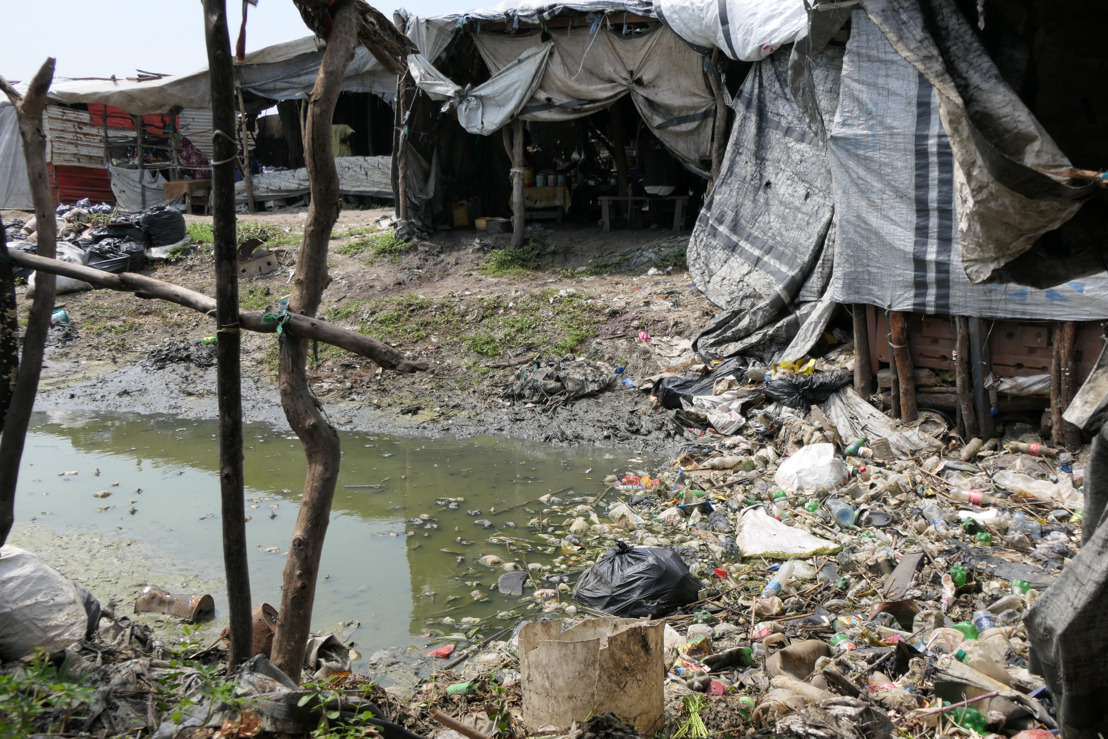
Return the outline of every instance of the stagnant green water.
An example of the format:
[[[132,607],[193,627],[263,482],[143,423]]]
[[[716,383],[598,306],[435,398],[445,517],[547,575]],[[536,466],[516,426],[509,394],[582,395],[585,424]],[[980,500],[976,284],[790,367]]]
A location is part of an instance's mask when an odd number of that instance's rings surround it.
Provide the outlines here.
[[[626,451],[560,448],[489,437],[435,440],[343,432],[342,465],[322,562],[313,620],[315,629],[354,619],[362,624],[352,636],[364,658],[381,648],[428,644],[420,635],[428,622],[444,615],[486,617],[518,606],[518,600],[499,595],[494,586],[501,571],[478,564],[480,556],[494,553],[507,561],[546,562],[552,558],[535,551],[511,552],[486,540],[492,534],[535,540],[526,523],[543,506],[527,504],[544,494],[558,492],[566,499],[602,492],[606,475],[649,466]],[[69,536],[86,532],[143,541],[200,577],[222,577],[217,424],[160,416],[37,413],[34,417],[23,458],[16,504],[16,522],[32,520]],[[303,450],[296,437],[261,425],[247,425],[244,436],[248,547],[253,602],[280,603],[279,584],[305,473]],[[219,616],[225,613],[226,593],[213,591]],[[453,509],[445,498],[463,498]],[[104,489],[112,494],[101,499],[93,494]]]

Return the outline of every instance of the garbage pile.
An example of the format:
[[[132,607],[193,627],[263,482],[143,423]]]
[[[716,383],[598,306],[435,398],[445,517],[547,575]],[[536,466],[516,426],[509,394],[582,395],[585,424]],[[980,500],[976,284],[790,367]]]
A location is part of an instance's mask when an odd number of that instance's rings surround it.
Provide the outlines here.
[[[962,441],[935,415],[912,426],[900,426],[873,409],[837,376],[807,377],[783,402],[767,403],[758,381],[737,381],[734,370],[729,380],[700,388],[705,396],[727,398],[717,405],[685,401],[680,411],[687,420],[706,420],[721,409],[743,420],[731,436],[691,425],[687,433],[695,438],[670,466],[608,478],[609,491],[592,502],[547,496],[527,527],[558,556],[551,565],[530,564],[521,610],[574,624],[587,617],[632,616],[665,619],[665,695],[668,721],[713,732],[769,732],[776,735],[872,737],[944,731],[1003,734],[1056,729],[1056,708],[1042,678],[1031,672],[1024,616],[1081,545],[1083,467],[1080,457],[1046,446],[1029,427],[1011,423],[1004,439]],[[509,683],[518,677],[519,637],[490,643],[461,673],[469,677],[491,668]]]
[[[57,259],[113,273],[140,271],[145,265],[147,258],[162,258],[175,246],[188,241],[184,217],[180,212],[163,206],[156,207],[137,215],[111,214],[111,207],[104,204],[92,205],[86,200],[74,206],[59,205],[56,212]],[[8,248],[34,254],[38,231],[37,218],[24,222],[16,220],[4,224]],[[59,294],[91,289],[91,284],[59,275],[56,288]],[[27,280],[33,294],[33,270],[16,267],[16,276]]]

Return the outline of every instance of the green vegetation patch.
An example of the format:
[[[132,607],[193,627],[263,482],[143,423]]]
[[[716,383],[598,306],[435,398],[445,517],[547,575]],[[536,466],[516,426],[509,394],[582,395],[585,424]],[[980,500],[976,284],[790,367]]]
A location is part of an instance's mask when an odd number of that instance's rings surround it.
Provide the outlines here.
[[[357,321],[359,332],[398,347],[433,337],[442,346],[487,357],[508,356],[527,351],[560,354],[571,353],[596,335],[597,328],[603,321],[603,304],[581,293],[547,290],[512,300],[505,297],[486,297],[470,300],[434,300],[418,295],[350,301],[328,311],[326,318],[333,321]]]
[[[335,252],[349,256],[368,256],[367,262],[379,258],[391,258],[398,259],[412,250],[413,246],[412,242],[400,238],[395,231],[390,229],[385,231],[375,231],[354,239],[336,248]]]
[[[493,251],[489,254],[489,261],[478,269],[481,273],[490,276],[522,275],[533,272],[541,268],[545,264],[544,245],[536,239],[531,239],[518,248],[510,247]]]
[[[259,222],[238,222],[236,229],[236,244],[240,245],[250,239],[259,239],[269,248],[299,244],[302,238],[300,234],[280,228],[269,226]],[[194,222],[187,225],[187,234],[194,243],[211,246],[214,242],[214,237],[211,223]]]

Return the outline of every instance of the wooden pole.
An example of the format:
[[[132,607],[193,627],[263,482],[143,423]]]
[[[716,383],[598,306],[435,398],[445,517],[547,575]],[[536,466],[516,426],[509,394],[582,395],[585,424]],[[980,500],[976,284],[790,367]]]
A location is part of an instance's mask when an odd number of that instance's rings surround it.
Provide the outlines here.
[[[4,544],[14,522],[14,498],[23,448],[39,381],[55,296],[55,279],[53,275],[36,275],[35,292],[27,321],[22,348],[23,352],[0,440],[0,547]],[[46,154],[46,142],[42,118],[47,101],[46,96],[54,74],[55,60],[49,57],[29,83],[26,96],[22,96],[1,76],[0,87],[16,110],[38,230],[36,252],[40,257],[52,260],[56,253],[57,233],[54,210],[54,200],[49,181]]]
[[[1061,339],[1061,409],[1064,410],[1072,402],[1077,390],[1078,382],[1075,353],[1077,330],[1077,323],[1073,321],[1067,321],[1062,324]],[[1082,440],[1080,429],[1063,419],[1061,424],[1063,443],[1068,450],[1075,452],[1080,448]]]
[[[910,352],[907,324],[903,313],[899,311],[890,311],[889,317],[891,342],[896,366],[900,397],[901,420],[906,423],[914,422],[918,415],[917,411],[914,375]]]
[[[230,617],[230,648],[228,670],[233,671],[250,656],[253,641],[251,603],[245,523],[241,381],[241,354],[234,177],[235,144],[232,134],[235,122],[233,66],[224,0],[203,0],[213,123],[213,148],[211,201],[216,282],[217,362],[217,390],[219,415],[221,516],[224,560]]]
[[[967,322],[970,348],[971,373],[973,397],[979,436],[987,441],[995,436],[995,421],[991,412],[992,406],[984,383],[991,373],[991,360],[989,351],[987,330],[979,318],[969,317]]]
[[[612,151],[617,173],[618,196],[624,197],[629,195],[629,171],[623,135],[622,121],[618,101],[609,107],[612,147]],[[625,219],[630,220],[631,204],[629,200],[624,203],[623,215]]]
[[[238,105],[240,128],[241,155],[240,164],[245,189],[247,197],[248,210],[251,214],[256,212],[256,208],[251,178],[248,139],[248,131],[246,121],[244,102],[241,85],[236,84],[235,89]]]
[[[0,222],[0,435],[3,431],[4,423],[18,377],[19,350],[18,302],[16,296],[13,263],[8,256],[5,230]]]
[[[889,365],[891,381],[890,384],[890,407],[892,418],[901,419],[900,390],[899,380],[895,358],[895,352],[893,346],[896,343],[892,340],[890,312],[886,311],[886,317],[889,322],[889,332],[887,336],[887,340],[889,351]]]
[[[728,133],[726,126],[728,115],[728,109],[723,96],[722,80],[719,71],[718,64],[720,52],[717,47],[713,51],[707,76],[710,88],[715,100],[716,109],[712,140],[712,167],[706,195],[712,191],[721,171]],[[856,391],[857,389],[857,367],[856,369]]]
[[[308,383],[306,369],[308,342],[285,338],[279,345],[279,388],[286,419],[303,444],[307,467],[302,498],[284,570],[280,618],[273,641],[272,662],[295,681],[299,681],[310,631],[319,567],[341,460],[338,432],[325,416]],[[289,311],[308,317],[316,316],[323,292],[330,281],[327,263],[328,243],[340,210],[340,186],[332,147],[331,122],[346,70],[354,56],[357,39],[357,6],[339,2],[332,12],[332,29],[309,100],[308,122],[305,133],[305,151],[311,198],[303,243],[298,255]]]
[[[404,93],[403,83],[406,73],[397,76],[394,116],[393,140],[391,157],[392,169],[390,177],[392,186],[396,216],[400,220],[405,220],[407,213],[406,200],[401,184],[406,184],[400,173],[404,166],[404,162],[401,156],[401,148],[403,144],[402,125]]]
[[[513,228],[512,247],[517,249],[521,247],[523,243],[525,224],[524,177],[525,164],[523,146],[523,121],[517,117],[512,121],[512,164],[511,169]]]
[[[864,304],[854,304],[852,308],[853,329],[855,348],[854,371],[854,390],[864,397],[868,396],[873,390],[874,378],[870,362],[870,350],[868,330],[867,309]]]
[[[140,199],[142,210],[147,210],[146,186],[145,182],[144,145],[145,119],[141,114],[133,118],[134,123],[137,135],[137,160],[139,176],[138,177],[140,189]]]
[[[978,427],[977,418],[973,403],[969,329],[967,317],[962,316],[955,316],[956,339],[955,354],[956,392],[963,430],[963,438],[967,440],[981,436],[982,432]]]

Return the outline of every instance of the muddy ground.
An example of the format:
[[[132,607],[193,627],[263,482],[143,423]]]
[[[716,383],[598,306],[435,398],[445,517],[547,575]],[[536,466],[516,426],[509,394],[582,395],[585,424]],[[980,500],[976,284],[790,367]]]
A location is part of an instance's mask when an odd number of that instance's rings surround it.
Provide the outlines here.
[[[470,229],[438,232],[398,255],[343,254],[342,247],[381,229],[391,210],[344,210],[334,231],[329,261],[331,280],[319,312],[340,324],[372,335],[375,327],[388,326],[394,335],[378,335],[409,356],[427,361],[429,371],[410,375],[384,372],[369,360],[321,346],[319,364],[312,369],[313,388],[338,428],[427,436],[492,434],[559,444],[585,444],[666,452],[675,447],[678,438],[667,413],[651,410],[648,396],[616,384],[606,393],[575,401],[533,405],[503,400],[502,390],[535,361],[561,354],[569,342],[575,355],[625,368],[635,385],[679,361],[678,341],[689,339],[717,310],[695,289],[683,264],[688,233],[636,227],[607,233],[595,225],[556,225],[529,232],[531,267],[498,273],[487,266],[510,244],[510,235],[491,235]],[[215,332],[212,320],[178,306],[105,290],[59,295],[57,304],[68,312],[73,328],[53,332],[36,409],[115,410],[211,418],[216,416],[214,368],[176,360],[157,368],[147,359],[152,348],[169,346],[178,359],[188,359],[193,342]],[[246,419],[286,426],[276,390],[276,337],[254,334],[243,339],[244,408]],[[289,292],[297,245],[276,246],[280,271],[241,281],[244,307],[273,309]],[[146,270],[160,280],[214,295],[214,271],[210,245],[201,242],[197,250],[181,261]],[[276,212],[240,216],[240,223],[264,232],[270,243],[297,242],[306,221],[306,208],[291,208]],[[572,303],[572,311],[555,320],[541,310],[544,301],[552,307]],[[210,223],[210,217],[188,216],[189,224]],[[22,214],[5,212],[5,223]]]

